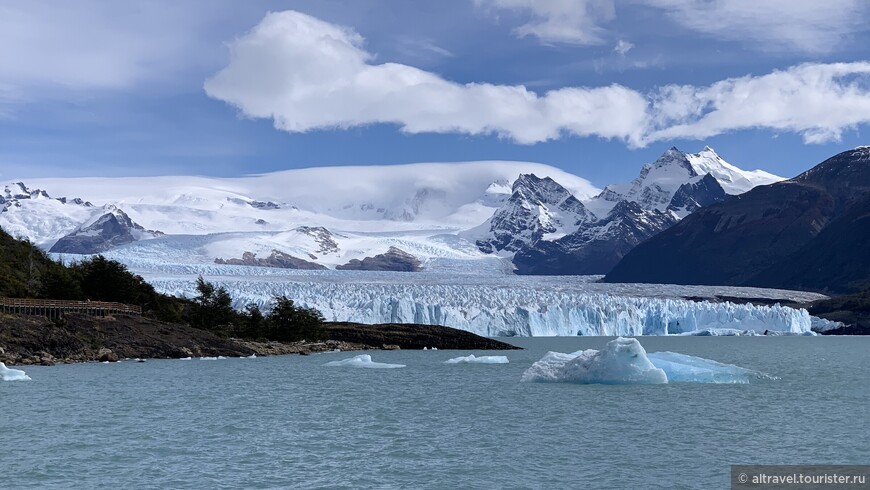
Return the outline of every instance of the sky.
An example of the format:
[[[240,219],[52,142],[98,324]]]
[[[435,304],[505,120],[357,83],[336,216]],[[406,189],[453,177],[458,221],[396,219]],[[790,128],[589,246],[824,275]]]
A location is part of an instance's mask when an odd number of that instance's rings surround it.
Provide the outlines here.
[[[792,177],[840,151],[870,143],[870,4],[861,0],[449,0],[434,2],[398,0],[124,0],[0,0],[0,178],[6,181],[34,177],[166,175],[236,176],[312,166],[501,160],[533,161],[552,165],[590,180],[599,187],[632,179],[643,165],[673,146],[692,153],[710,145],[730,164]]]

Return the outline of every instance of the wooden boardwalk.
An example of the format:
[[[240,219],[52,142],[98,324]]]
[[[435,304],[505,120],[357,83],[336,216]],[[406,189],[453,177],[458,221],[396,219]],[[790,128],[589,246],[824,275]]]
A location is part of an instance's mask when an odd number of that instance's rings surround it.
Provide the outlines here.
[[[45,316],[51,319],[57,319],[68,313],[81,313],[96,316],[103,316],[115,314],[126,314],[140,316],[142,312],[142,308],[138,306],[112,302],[86,301],[52,300],[15,298],[0,298],[0,312]]]

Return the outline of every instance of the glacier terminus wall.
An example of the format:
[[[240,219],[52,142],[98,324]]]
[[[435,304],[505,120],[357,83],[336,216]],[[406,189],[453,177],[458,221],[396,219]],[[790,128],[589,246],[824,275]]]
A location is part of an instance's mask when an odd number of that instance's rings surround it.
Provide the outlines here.
[[[240,308],[252,302],[267,308],[271,297],[285,295],[300,304],[319,309],[328,320],[368,323],[412,323],[446,325],[486,336],[565,336],[588,335],[622,336],[678,334],[705,330],[770,332],[799,334],[811,331],[812,317],[804,310],[776,305],[766,306],[680,299],[680,296],[708,296],[710,287],[656,286],[657,294],[650,294],[648,285],[614,285],[555,278],[525,278],[513,280],[504,277],[497,281],[462,281],[462,277],[452,276],[448,285],[425,275],[360,275],[343,277],[333,274],[278,278],[274,276],[258,277],[223,276],[206,279],[226,287]],[[163,292],[191,297],[195,295],[194,278],[188,277],[153,277],[148,280]],[[431,280],[429,282],[399,283],[396,278]],[[719,294],[740,295],[739,288],[728,288]],[[765,290],[750,291],[755,297],[763,296]]]

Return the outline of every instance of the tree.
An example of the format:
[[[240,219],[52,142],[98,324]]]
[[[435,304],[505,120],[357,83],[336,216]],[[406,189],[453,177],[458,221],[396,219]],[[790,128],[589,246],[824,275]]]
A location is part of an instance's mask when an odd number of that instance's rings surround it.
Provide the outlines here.
[[[141,304],[144,299],[141,294],[144,281],[141,277],[130,273],[125,265],[99,255],[75,264],[73,268],[80,276],[82,292],[86,299],[133,304]]]
[[[317,309],[295,306],[294,301],[282,295],[274,297],[274,305],[267,319],[268,331],[270,340],[286,341],[317,340],[323,337],[324,333],[323,327],[324,317]]]
[[[266,332],[264,332],[264,316],[258,305],[254,303],[249,303],[246,307],[242,315],[243,324],[239,332],[239,336],[245,338],[255,338],[266,337]]]
[[[196,313],[191,322],[193,326],[209,330],[218,330],[236,323],[238,316],[232,306],[232,299],[225,287],[215,287],[215,285],[204,280],[202,276],[198,276],[196,287],[198,294],[194,299],[196,307]]]

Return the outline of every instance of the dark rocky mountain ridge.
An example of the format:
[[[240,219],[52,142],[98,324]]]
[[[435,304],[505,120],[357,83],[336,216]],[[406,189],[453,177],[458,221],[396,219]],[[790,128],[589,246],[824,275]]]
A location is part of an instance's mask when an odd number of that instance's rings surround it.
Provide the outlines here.
[[[631,282],[740,285],[841,292],[855,291],[870,282],[870,161],[870,147],[860,147],[839,154],[790,180],[757,188],[695,212],[676,225],[635,248],[605,278],[611,282]]]

